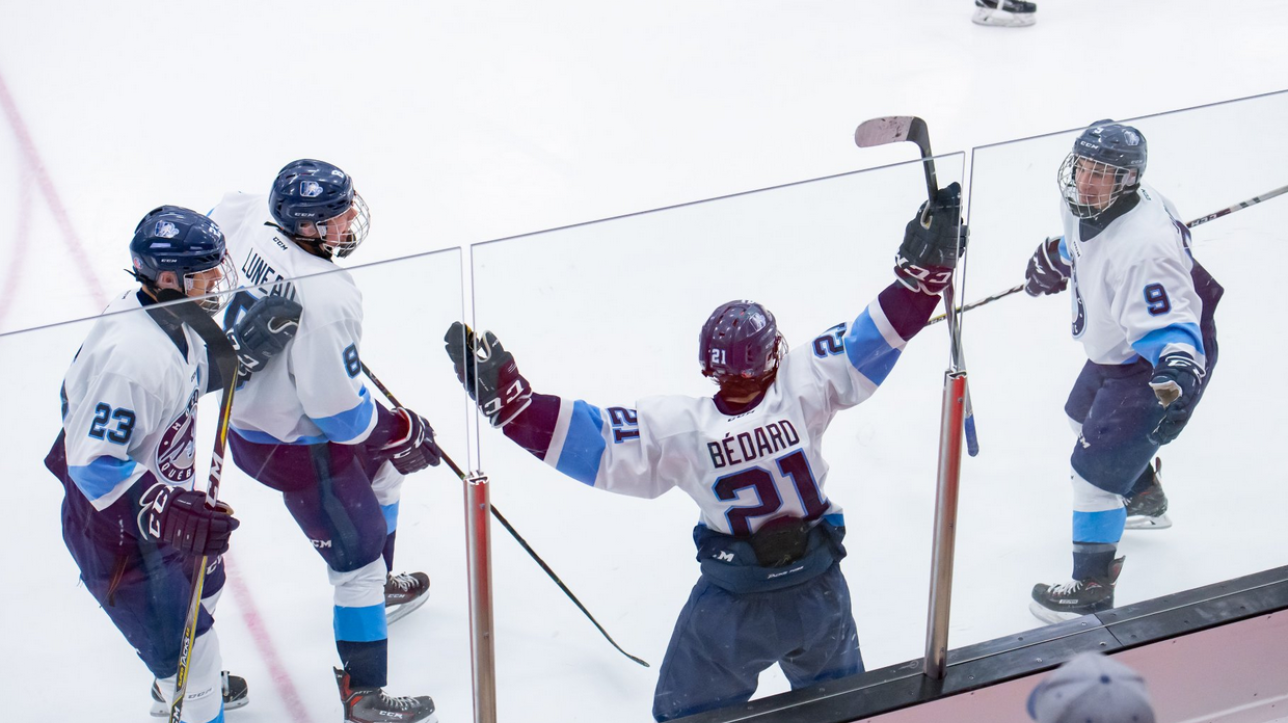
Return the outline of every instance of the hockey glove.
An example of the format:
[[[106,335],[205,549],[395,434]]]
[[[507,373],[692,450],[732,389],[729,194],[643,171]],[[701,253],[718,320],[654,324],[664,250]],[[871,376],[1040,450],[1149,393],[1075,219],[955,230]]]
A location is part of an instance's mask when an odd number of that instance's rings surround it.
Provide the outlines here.
[[[1175,440],[1190,418],[1193,404],[1201,387],[1204,371],[1200,365],[1186,354],[1174,353],[1161,357],[1154,368],[1153,376],[1149,383],[1160,403],[1165,409],[1163,417],[1156,429],[1149,436],[1151,443],[1162,445]]]
[[[499,428],[511,421],[531,404],[532,390],[526,379],[519,373],[513,355],[506,351],[493,333],[487,330],[480,336],[460,322],[454,322],[445,336],[446,350],[454,365],[457,376],[470,396],[487,416],[491,425]]]
[[[203,492],[183,489],[158,481],[142,495],[137,519],[138,527],[143,535],[157,542],[165,542],[190,555],[219,556],[228,550],[230,534],[241,524],[232,514],[231,507],[218,501],[213,509],[207,505],[207,495]]]
[[[961,187],[955,182],[938,191],[933,204],[923,203],[914,219],[907,224],[904,238],[896,258],[895,275],[902,284],[910,290],[937,296],[949,285],[960,254],[965,248],[969,229],[961,222],[960,205]]]
[[[1029,261],[1026,269],[1024,290],[1029,296],[1049,295],[1064,291],[1067,287],[1072,268],[1063,261],[1059,253],[1059,246],[1063,237],[1050,237],[1041,243]]]
[[[392,411],[404,421],[407,432],[402,438],[389,442],[381,450],[400,473],[407,475],[441,463],[441,454],[434,441],[433,430],[428,421],[410,409],[398,407]]]
[[[301,304],[278,295],[270,295],[256,301],[226,334],[238,356],[239,362],[239,380],[243,381],[259,370],[274,356],[280,353],[297,332],[302,311]]]

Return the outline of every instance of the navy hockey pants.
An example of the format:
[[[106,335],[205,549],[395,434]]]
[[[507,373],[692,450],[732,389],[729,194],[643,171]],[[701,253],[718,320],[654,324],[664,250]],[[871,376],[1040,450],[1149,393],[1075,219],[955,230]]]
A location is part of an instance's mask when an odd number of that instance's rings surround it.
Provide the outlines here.
[[[158,545],[137,539],[137,530],[116,530],[114,541],[105,541],[104,519],[134,522],[132,510],[112,510],[118,506],[130,506],[129,499],[123,498],[103,512],[96,512],[74,484],[67,484],[62,510],[63,538],[81,573],[85,586],[155,676],[160,679],[175,675],[178,667],[179,651],[196,561],[165,544]],[[208,598],[220,591],[225,581],[222,558],[209,562],[202,598]],[[214,621],[204,606],[200,608],[197,630],[198,637],[208,631]],[[137,483],[145,488],[156,482],[149,473]]]
[[[373,457],[363,445],[318,444],[314,445],[268,445],[250,442],[235,433],[228,435],[236,465],[258,481],[282,493],[286,507],[318,553],[332,570],[332,582],[339,587],[347,577],[336,573],[363,574],[364,569],[385,555],[385,566],[391,565],[394,537],[371,483],[384,460]],[[364,604],[353,608],[341,603],[345,593],[337,592],[335,633],[338,651],[355,687],[384,687],[387,675],[387,638],[383,606]],[[383,572],[379,584],[383,591]]]
[[[653,716],[659,722],[748,701],[756,690],[759,673],[779,662],[793,689],[864,672],[848,587],[837,563],[826,572],[797,586],[767,592],[734,594],[715,585],[704,576],[700,577],[679,617],[661,667],[654,699]]]
[[[1065,405],[1065,412],[1073,421],[1082,423],[1082,431],[1071,458],[1072,467],[1083,479],[1106,491],[1127,495],[1159,448],[1147,438],[1163,417],[1163,410],[1149,384],[1154,367],[1143,358],[1133,364],[1121,365],[1101,365],[1087,362],[1078,377]],[[1204,325],[1207,374],[1191,410],[1196,409],[1210,381],[1218,356],[1214,327],[1209,323]]]

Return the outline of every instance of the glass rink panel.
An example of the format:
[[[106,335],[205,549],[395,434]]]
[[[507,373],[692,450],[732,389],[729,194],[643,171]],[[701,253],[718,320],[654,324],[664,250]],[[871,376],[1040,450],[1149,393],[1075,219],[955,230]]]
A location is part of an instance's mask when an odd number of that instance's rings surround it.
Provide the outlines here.
[[[1128,131],[1093,122],[1106,112],[1089,109],[1086,128],[975,149],[972,154],[970,300],[979,300],[1026,283],[1026,269],[1042,244],[1058,259],[1061,235],[1077,286],[1043,296],[1039,286],[1059,287],[1059,272],[1033,284],[1036,298],[1021,291],[966,313],[963,325],[982,454],[964,464],[950,643],[955,648],[1043,626],[1036,613],[1073,613],[1131,604],[1282,565],[1288,536],[1278,518],[1288,496],[1273,450],[1288,428],[1278,409],[1273,370],[1287,348],[1276,280],[1288,196],[1268,197],[1284,190],[1288,151],[1280,126],[1288,110],[1288,94],[1280,93],[1123,121]],[[1095,218],[1077,219],[1067,210],[1057,172],[1081,137],[1080,153],[1126,162],[1147,157],[1140,194],[1126,194]],[[1150,386],[1158,357],[1193,348],[1196,337],[1206,344],[1207,371],[1199,400],[1174,440],[1158,448],[1151,438],[1166,414]],[[1157,459],[1161,461],[1161,495],[1146,486]],[[1048,603],[1031,612],[1035,584]]]
[[[915,334],[928,316],[943,311],[937,298],[891,288],[896,251],[927,193],[922,163],[912,162],[471,246],[474,327],[494,333],[493,354],[511,354],[522,380],[498,367],[494,412],[479,419],[480,465],[491,478],[493,502],[625,651],[650,663],[646,669],[616,650],[503,529],[493,526],[499,718],[522,719],[535,709],[561,720],[649,721],[785,691],[792,686],[919,657],[924,638],[942,378],[949,359],[946,324]],[[716,404],[702,361],[717,375],[738,359],[764,365],[766,349],[699,345],[707,317],[732,300],[748,331],[765,334],[770,312],[782,337],[780,378],[757,411]],[[937,158],[939,184],[961,181],[962,155]],[[695,534],[712,568],[700,580]],[[721,666],[740,670],[738,677],[709,672]],[[731,315],[719,334],[734,333]]]

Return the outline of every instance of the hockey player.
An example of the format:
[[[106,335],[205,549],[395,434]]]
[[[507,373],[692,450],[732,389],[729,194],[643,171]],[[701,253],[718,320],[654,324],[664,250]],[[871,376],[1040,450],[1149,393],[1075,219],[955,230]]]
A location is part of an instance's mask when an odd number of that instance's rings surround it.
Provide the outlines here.
[[[429,423],[408,408],[388,409],[374,401],[361,379],[362,296],[349,273],[337,267],[333,259],[347,257],[363,242],[369,230],[369,213],[350,176],[332,164],[306,159],[287,164],[277,175],[267,196],[233,193],[225,196],[211,214],[229,236],[229,250],[242,274],[244,286],[226,312],[225,327],[233,326],[243,310],[264,294],[298,300],[304,309],[296,337],[284,348],[279,363],[257,372],[238,391],[231,422],[230,447],[236,464],[251,477],[280,492],[289,511],[326,564],[334,592],[334,634],[343,669],[335,670],[346,720],[352,723],[436,721],[431,697],[391,697],[382,692],[387,682],[387,624],[425,603],[430,580],[424,573],[392,574],[400,489],[404,476],[440,462]]]
[[[976,11],[973,17],[973,22],[980,25],[1002,27],[1027,27],[1035,24],[1037,7],[1035,3],[1024,0],[975,0]]]
[[[198,398],[225,385],[201,336],[172,313],[155,306],[159,298],[205,297],[197,301],[208,314],[217,311],[225,297],[207,297],[235,287],[236,274],[226,255],[223,233],[207,217],[182,207],[164,206],[150,212],[139,222],[130,245],[134,275],[141,285],[112,301],[77,353],[65,377],[62,392],[63,428],[44,462],[65,487],[62,517],[64,539],[88,590],[154,675],[154,715],[166,715],[173,694],[194,566],[201,556],[210,556],[183,706],[184,722],[223,721],[223,710],[244,706],[248,700],[245,680],[221,672],[220,648],[211,618],[225,579],[221,558],[238,523],[222,500],[212,509],[203,491],[195,490],[195,433]],[[277,301],[253,306],[231,333],[247,356],[263,367],[282,338],[292,334],[299,308]]]
[[[959,243],[960,187],[956,183],[938,193],[927,228],[917,218],[908,224],[892,283],[851,323],[840,323],[790,353],[770,311],[752,301],[731,301],[716,308],[700,331],[698,357],[703,374],[720,386],[714,397],[665,396],[642,399],[632,407],[598,407],[580,400],[533,393],[511,355],[490,331],[477,335],[457,322],[445,336],[447,351],[467,391],[504,435],[574,480],[611,492],[652,499],[677,486],[698,502],[702,519],[693,532],[702,573],[679,617],[659,674],[652,715],[662,721],[747,701],[756,690],[759,672],[779,663],[794,689],[864,671],[848,588],[840,570],[845,529],[841,508],[825,494],[828,466],[821,454],[822,436],[836,412],[866,401],[889,373],[905,345],[926,323],[957,262]]]
[[[1051,622],[1112,608],[1115,584],[1124,559],[1115,555],[1124,527],[1165,528],[1167,503],[1155,469],[1148,464],[1162,445],[1177,439],[1201,398],[1218,357],[1213,314],[1223,290],[1191,254],[1189,231],[1169,200],[1141,181],[1148,160],[1145,136],[1132,127],[1106,120],[1093,124],[1079,136],[1057,175],[1063,198],[1064,237],[1049,238],[1040,245],[1026,268],[1026,292],[1032,296],[1062,292],[1072,279],[1072,334],[1083,343],[1088,359],[1067,400],[1065,410],[1078,437],[1071,457],[1073,492],[1073,580],[1061,585],[1036,584],[1030,609],[1040,619]]]

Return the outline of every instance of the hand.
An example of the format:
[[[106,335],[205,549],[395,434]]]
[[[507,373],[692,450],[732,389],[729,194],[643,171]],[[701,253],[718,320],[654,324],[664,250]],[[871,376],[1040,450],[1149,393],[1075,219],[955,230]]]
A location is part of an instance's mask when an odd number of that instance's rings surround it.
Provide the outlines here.
[[[1160,445],[1169,443],[1176,438],[1189,420],[1192,412],[1192,406],[1201,387],[1204,371],[1195,360],[1182,353],[1173,353],[1161,357],[1155,366],[1153,376],[1149,383],[1160,403],[1165,409],[1163,418],[1157,427],[1150,435],[1150,441]]]
[[[270,295],[255,301],[227,334],[240,362],[239,377],[246,378],[263,367],[272,357],[280,353],[297,332],[302,311],[301,305],[293,300],[277,295]]]
[[[230,534],[241,524],[232,514],[232,508],[220,501],[212,508],[207,505],[207,495],[203,492],[182,489],[158,481],[143,494],[137,519],[139,530],[147,537],[158,542],[165,542],[190,555],[219,556],[228,550]]]
[[[392,411],[404,420],[407,432],[401,439],[391,441],[382,448],[395,468],[404,475],[420,471],[427,467],[440,465],[441,453],[435,444],[432,427],[424,418],[407,408],[397,407]]]
[[[464,324],[454,322],[445,336],[446,350],[454,365],[457,376],[470,396],[487,416],[492,427],[501,427],[511,421],[531,403],[532,390],[526,379],[519,373],[512,354],[505,350],[495,335],[486,330],[481,337]]]
[[[1029,296],[1048,295],[1058,293],[1066,290],[1071,272],[1071,267],[1063,261],[1059,253],[1059,246],[1063,237],[1049,237],[1041,243],[1028,263],[1025,274],[1025,291]]]
[[[938,191],[932,204],[923,203],[916,217],[907,224],[904,238],[896,258],[895,275],[902,284],[911,290],[931,295],[938,295],[951,283],[952,273],[968,239],[968,229],[961,223],[960,204],[961,186],[955,182]]]

